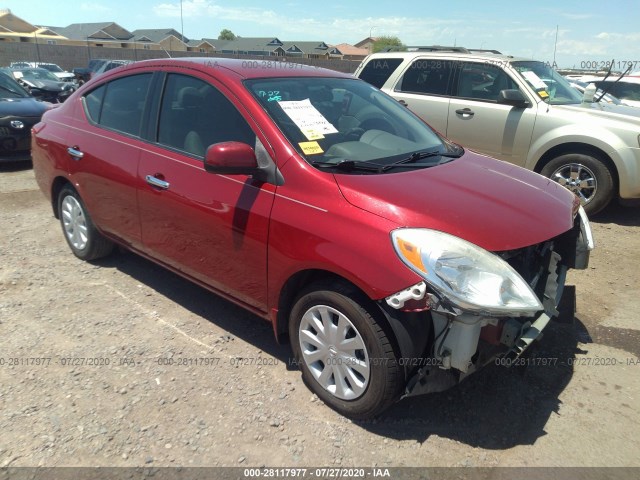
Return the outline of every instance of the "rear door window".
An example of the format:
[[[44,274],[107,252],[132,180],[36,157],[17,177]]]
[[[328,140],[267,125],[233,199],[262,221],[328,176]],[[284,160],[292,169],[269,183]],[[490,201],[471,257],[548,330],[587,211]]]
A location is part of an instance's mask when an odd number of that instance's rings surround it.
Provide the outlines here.
[[[151,74],[141,74],[120,78],[112,81],[107,84],[98,123],[105,127],[139,137],[143,114],[151,80]]]
[[[382,88],[386,81],[402,62],[403,58],[375,58],[368,62],[360,73],[359,78],[378,88]]]
[[[411,93],[435,95],[447,95],[449,82],[453,70],[458,62],[448,60],[430,59],[415,59],[404,73],[395,91],[407,93]]]

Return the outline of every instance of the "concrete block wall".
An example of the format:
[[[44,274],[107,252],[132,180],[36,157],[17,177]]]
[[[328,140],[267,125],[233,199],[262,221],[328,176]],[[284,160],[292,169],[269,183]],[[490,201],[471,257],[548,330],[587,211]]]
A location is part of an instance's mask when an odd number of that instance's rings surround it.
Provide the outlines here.
[[[64,69],[70,71],[74,68],[87,66],[89,59],[99,58],[132,60],[136,61],[155,58],[167,58],[170,53],[171,58],[184,57],[194,57],[254,59],[260,61],[277,61],[283,57],[256,57],[245,55],[220,55],[195,52],[152,50],[102,47],[89,47],[66,45],[54,45],[12,42],[0,42],[0,66],[6,66],[15,61],[27,61],[55,63]],[[288,57],[286,61],[331,69],[347,73],[353,73],[359,64],[360,60],[320,59],[312,59],[292,57]]]

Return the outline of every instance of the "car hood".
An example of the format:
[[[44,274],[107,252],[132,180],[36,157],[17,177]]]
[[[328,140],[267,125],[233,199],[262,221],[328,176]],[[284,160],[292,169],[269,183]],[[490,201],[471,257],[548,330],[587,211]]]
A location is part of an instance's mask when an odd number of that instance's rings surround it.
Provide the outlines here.
[[[554,108],[577,112],[584,113],[598,117],[602,117],[629,122],[640,125],[640,108],[626,105],[619,105],[599,102],[583,105],[579,104],[573,105],[558,105]]]
[[[346,200],[355,206],[395,222],[400,226],[435,229],[457,236],[491,251],[503,251],[532,245],[556,236],[572,228],[574,210],[577,206],[577,197],[563,187],[547,178],[523,168],[467,151],[463,157],[443,165],[395,173],[372,175],[335,174],[336,180]]]
[[[47,104],[30,97],[23,98],[0,98],[0,118],[5,117],[40,117],[47,108]]]
[[[51,80],[35,79],[28,78],[23,78],[24,81],[27,82],[36,88],[43,90],[55,92],[59,92],[63,90],[65,83]]]

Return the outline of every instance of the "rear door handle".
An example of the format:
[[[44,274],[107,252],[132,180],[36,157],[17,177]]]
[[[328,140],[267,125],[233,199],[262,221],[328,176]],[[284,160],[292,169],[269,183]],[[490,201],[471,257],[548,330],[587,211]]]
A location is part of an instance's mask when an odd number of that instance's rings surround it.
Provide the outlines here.
[[[402,100],[398,100],[398,104],[399,103],[404,106],[407,107],[408,107],[408,106],[407,102],[401,99]]]
[[[474,112],[469,108],[465,108],[463,109],[457,109],[456,112],[457,114],[464,115],[473,116],[474,114]]]
[[[71,156],[73,159],[77,161],[83,158],[84,155],[82,151],[76,146],[71,146],[73,147],[68,147],[67,151]]]
[[[167,182],[156,177],[152,175],[146,175],[146,182],[150,185],[157,188],[165,190],[169,188],[170,184]]]

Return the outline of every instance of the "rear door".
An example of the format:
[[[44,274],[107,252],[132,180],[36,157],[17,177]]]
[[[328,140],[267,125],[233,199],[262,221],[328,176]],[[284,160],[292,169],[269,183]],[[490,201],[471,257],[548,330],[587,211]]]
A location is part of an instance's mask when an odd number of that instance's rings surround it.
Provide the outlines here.
[[[140,149],[145,147],[145,143],[139,137],[149,94],[152,74],[145,73],[118,78],[95,88],[79,99],[76,108],[85,111],[70,118],[70,127],[66,142],[71,161],[69,162],[71,176],[94,222],[103,231],[138,249],[142,245],[137,201],[137,174]]]
[[[499,91],[506,89],[519,89],[518,84],[500,67],[489,63],[477,62],[464,62],[457,68],[448,115],[447,137],[463,146],[505,161],[524,165],[530,145],[536,118],[536,104],[528,108],[518,108],[497,103]]]
[[[219,175],[206,172],[204,168],[204,156],[207,145],[227,141],[244,142],[266,153],[250,123],[255,125],[244,109],[227,98],[235,98],[226,88],[209,77],[195,73],[188,75],[170,72],[166,76],[157,109],[157,125],[152,130],[152,147],[142,152],[138,171],[140,218],[145,249],[150,255],[177,270],[259,311],[266,311],[267,277],[267,238],[270,213],[274,198],[275,186],[259,182],[246,175]]]

